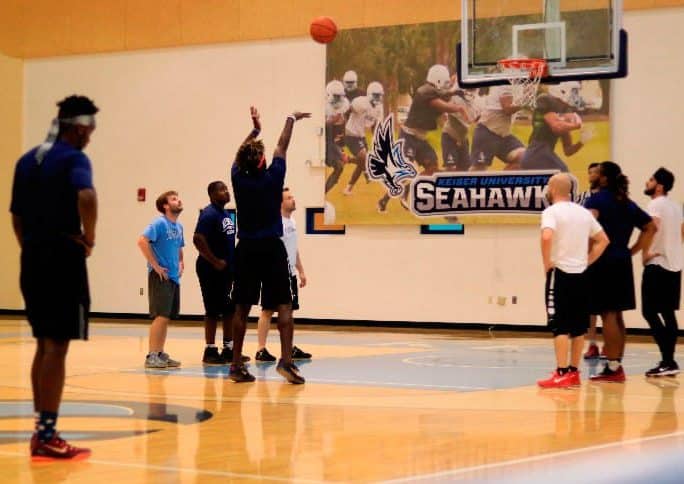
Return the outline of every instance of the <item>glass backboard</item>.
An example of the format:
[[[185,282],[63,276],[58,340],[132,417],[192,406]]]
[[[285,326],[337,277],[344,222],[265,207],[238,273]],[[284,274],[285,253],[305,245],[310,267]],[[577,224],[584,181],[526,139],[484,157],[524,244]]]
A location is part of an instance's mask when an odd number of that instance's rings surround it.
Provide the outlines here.
[[[626,51],[627,35],[621,28],[622,0],[462,0],[462,37],[457,49],[457,68],[460,83],[463,87],[493,85],[508,82],[508,75],[497,70],[497,61],[508,58],[539,58],[547,61],[549,75],[541,82],[555,82],[574,79],[593,79],[623,77],[627,74]]]

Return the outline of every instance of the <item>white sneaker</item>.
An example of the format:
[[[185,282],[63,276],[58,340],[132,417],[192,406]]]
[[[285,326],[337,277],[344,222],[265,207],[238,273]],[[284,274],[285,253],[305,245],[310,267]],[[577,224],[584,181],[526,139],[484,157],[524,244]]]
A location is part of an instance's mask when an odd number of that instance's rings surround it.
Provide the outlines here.
[[[156,353],[151,353],[146,357],[144,367],[152,369],[163,369],[168,368],[167,361],[163,359]]]
[[[181,366],[181,362],[176,360],[171,359],[169,355],[167,354],[168,353],[162,352],[159,358],[167,364],[165,365],[169,368],[176,368]]]

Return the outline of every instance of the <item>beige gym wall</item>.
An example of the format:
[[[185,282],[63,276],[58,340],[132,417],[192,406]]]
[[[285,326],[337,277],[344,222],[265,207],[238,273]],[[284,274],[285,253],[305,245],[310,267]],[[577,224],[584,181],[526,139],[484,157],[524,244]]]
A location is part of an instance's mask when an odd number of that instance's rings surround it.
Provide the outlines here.
[[[22,110],[23,88],[23,61],[5,56],[0,53],[0,228],[0,297],[0,308],[21,308],[22,302],[18,287],[18,277],[19,255],[18,245],[12,230],[9,209],[11,190],[11,182],[14,171],[14,165],[22,150],[22,127],[23,119]]]

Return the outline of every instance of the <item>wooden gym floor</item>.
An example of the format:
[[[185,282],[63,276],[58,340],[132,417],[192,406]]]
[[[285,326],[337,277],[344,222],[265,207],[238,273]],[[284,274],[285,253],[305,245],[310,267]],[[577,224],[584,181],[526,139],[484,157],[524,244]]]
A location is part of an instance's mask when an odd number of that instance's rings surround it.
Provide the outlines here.
[[[184,364],[176,371],[144,371],[143,362],[147,344],[147,325],[93,323],[90,342],[73,342],[68,358],[66,387],[58,426],[64,437],[94,450],[89,461],[32,464],[27,453],[32,419],[29,369],[35,344],[24,321],[0,319],[0,461],[5,483],[69,482],[186,483],[237,482],[550,482],[683,482],[684,425],[677,418],[684,405],[678,378],[645,379],[642,372],[658,361],[656,346],[646,340],[628,343],[626,384],[594,384],[584,381],[579,390],[538,390],[534,381],[549,374],[554,361],[549,337],[500,337],[494,334],[299,329],[295,343],[315,356],[299,366],[308,383],[300,387],[287,384],[276,374],[274,365],[250,365],[258,380],[252,384],[233,384],[227,377],[227,367],[202,367],[202,327],[171,327],[166,350]],[[246,339],[246,353],[253,357],[257,339],[252,327]],[[269,350],[278,354],[278,337],[275,328],[269,335]],[[583,377],[601,368],[595,364],[581,368]]]

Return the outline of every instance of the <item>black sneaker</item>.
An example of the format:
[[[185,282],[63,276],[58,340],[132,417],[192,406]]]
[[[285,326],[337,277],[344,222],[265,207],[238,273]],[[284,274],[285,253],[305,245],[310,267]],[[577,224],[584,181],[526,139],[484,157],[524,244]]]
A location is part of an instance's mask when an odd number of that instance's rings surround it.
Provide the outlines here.
[[[267,349],[263,348],[256,353],[255,358],[256,361],[267,362],[274,362],[276,361],[276,357],[269,353]]]
[[[207,366],[219,366],[224,365],[228,362],[218,353],[218,348],[214,347],[206,347],[203,354],[202,363]]]
[[[225,347],[224,347],[221,353],[221,356],[227,364],[231,364],[233,357],[233,350],[229,348]],[[242,363],[249,362],[251,358],[249,356],[243,355],[242,355],[241,359]]]
[[[304,352],[299,348],[295,345],[292,350],[292,359],[298,360],[301,359],[310,359],[312,358],[312,354]]]
[[[238,366],[232,365],[230,367],[229,376],[232,381],[238,383],[247,382],[251,382],[255,381],[255,377],[249,373],[243,364]]]
[[[295,364],[291,363],[286,365],[281,360],[278,364],[276,369],[278,373],[282,376],[289,382],[293,384],[301,384],[305,383],[305,379],[299,374],[299,370]]]
[[[644,376],[648,377],[673,376],[679,373],[679,368],[676,362],[671,363],[669,364],[661,361],[657,366],[647,371]]]

